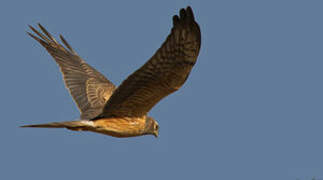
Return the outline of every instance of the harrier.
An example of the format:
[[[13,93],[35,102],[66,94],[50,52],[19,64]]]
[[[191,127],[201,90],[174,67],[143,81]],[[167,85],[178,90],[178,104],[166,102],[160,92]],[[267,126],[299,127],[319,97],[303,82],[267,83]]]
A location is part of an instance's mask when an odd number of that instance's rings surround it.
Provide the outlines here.
[[[21,127],[60,128],[65,128],[76,131],[90,131],[116,137],[130,137],[146,135],[153,135],[158,138],[159,127],[157,122],[152,117],[146,116],[152,107],[163,98],[179,89],[187,79],[193,66],[196,62],[200,49],[201,37],[199,25],[195,22],[193,13],[191,7],[185,9],[181,9],[179,15],[173,16],[173,26],[170,33],[164,43],[146,63],[133,73],[117,87],[101,74],[83,60],[72,48],[64,38],[60,34],[60,38],[65,47],[56,40],[42,25],[38,24],[42,33],[31,26],[28,27],[36,34],[26,32],[44,47],[54,59],[59,66],[66,86],[77,105],[81,113],[80,120],[74,121],[56,122],[45,124],[26,125]]]

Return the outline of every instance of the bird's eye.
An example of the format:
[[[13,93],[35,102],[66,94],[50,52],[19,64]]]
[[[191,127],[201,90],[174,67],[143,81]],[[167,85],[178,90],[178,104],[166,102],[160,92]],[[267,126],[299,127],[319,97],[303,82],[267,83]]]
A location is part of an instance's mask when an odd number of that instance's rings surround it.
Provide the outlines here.
[[[159,128],[159,126],[157,124],[155,128],[157,131]]]

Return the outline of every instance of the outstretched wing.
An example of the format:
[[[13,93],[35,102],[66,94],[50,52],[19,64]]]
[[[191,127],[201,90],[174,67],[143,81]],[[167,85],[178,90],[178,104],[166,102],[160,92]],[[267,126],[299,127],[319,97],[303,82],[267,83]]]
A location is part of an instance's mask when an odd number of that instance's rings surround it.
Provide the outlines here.
[[[170,34],[166,40],[149,61],[127,78],[115,91],[104,107],[103,113],[97,117],[141,117],[147,114],[152,107],[163,98],[180,88],[184,83],[197,59],[199,53],[201,40],[200,28],[194,19],[194,16],[191,8],[187,6],[187,9],[181,9],[179,18],[176,14],[173,18],[173,27]]]
[[[31,26],[29,26],[32,31],[38,35],[38,37],[28,32],[27,33],[33,38],[39,42],[50,54],[58,64],[63,75],[64,80],[65,84],[76,103],[81,113],[81,119],[91,119],[95,117],[101,113],[103,108],[105,104],[112,94],[116,87],[100,73],[93,68],[89,65],[79,56],[77,54],[62,36],[60,34],[60,38],[67,49],[62,45],[56,41],[50,33],[42,26],[38,24],[44,35]]]

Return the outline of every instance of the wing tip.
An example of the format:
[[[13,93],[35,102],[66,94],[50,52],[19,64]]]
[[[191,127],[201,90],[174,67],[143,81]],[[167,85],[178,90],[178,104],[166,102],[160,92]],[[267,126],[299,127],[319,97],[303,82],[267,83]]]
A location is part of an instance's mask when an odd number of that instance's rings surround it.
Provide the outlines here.
[[[65,46],[65,47],[56,40],[46,28],[39,23],[37,23],[37,24],[40,29],[40,31],[36,30],[33,26],[29,25],[28,26],[35,34],[34,36],[34,34],[27,31],[27,34],[39,42],[46,48],[50,47],[50,46],[54,48],[58,48],[62,50],[67,51],[69,50],[69,52],[75,55],[77,55],[76,51],[75,51],[65,39],[62,35],[58,35]]]
[[[187,16],[193,19],[194,21],[194,14],[192,8],[189,6],[187,6],[186,11]]]
[[[57,43],[56,39],[45,29],[47,28],[45,28],[39,23],[37,23],[37,24],[41,30],[47,37],[48,38],[52,41],[56,43]]]
[[[195,19],[193,11],[191,7],[189,6],[185,7],[187,8],[181,8],[179,12],[179,15],[174,15],[173,18],[173,25],[176,26],[179,24],[186,25],[191,25],[189,26],[197,24],[195,21]]]
[[[186,29],[192,33],[196,36],[198,41],[201,41],[201,33],[199,25],[195,20],[194,14],[192,9],[191,6],[188,6],[185,8],[180,9],[179,14],[180,15],[174,15],[173,18],[173,27],[172,31],[177,29],[178,30]]]

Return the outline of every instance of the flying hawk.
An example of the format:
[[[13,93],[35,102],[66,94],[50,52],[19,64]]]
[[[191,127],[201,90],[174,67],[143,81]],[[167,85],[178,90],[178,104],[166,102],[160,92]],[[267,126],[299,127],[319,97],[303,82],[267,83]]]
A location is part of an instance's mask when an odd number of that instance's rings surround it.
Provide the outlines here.
[[[28,27],[37,35],[28,32],[29,35],[40,43],[45,48],[58,64],[63,75],[65,84],[77,105],[81,113],[80,120],[74,121],[56,122],[45,124],[26,125],[21,127],[62,128],[78,131],[90,131],[104,134],[116,137],[129,137],[145,135],[151,135],[158,136],[159,128],[158,124],[152,117],[146,116],[151,108],[163,98],[179,89],[187,79],[193,66],[196,62],[200,49],[201,37],[199,25],[195,22],[193,13],[190,6],[185,9],[181,9],[179,15],[173,16],[173,26],[166,40],[151,58],[141,67],[133,73],[117,87],[101,74],[83,60],[72,48],[64,38],[60,34],[60,38],[65,47],[56,40],[42,25],[38,24],[42,33],[31,26]]]

